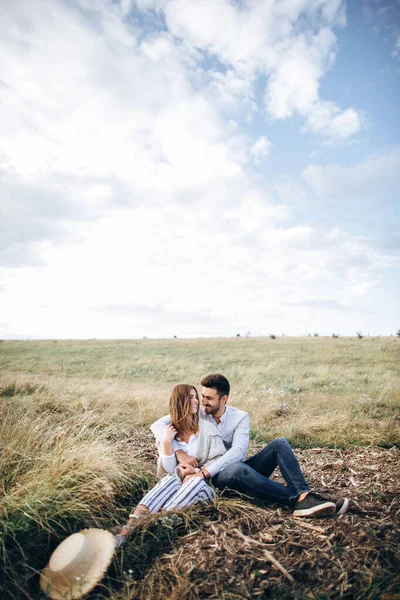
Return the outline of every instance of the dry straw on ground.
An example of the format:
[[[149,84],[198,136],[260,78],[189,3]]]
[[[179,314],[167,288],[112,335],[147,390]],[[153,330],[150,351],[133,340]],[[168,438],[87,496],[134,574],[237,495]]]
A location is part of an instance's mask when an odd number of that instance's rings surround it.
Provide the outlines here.
[[[313,488],[328,497],[349,497],[352,503],[348,514],[336,518],[315,520],[293,519],[288,509],[253,504],[245,500],[220,499],[214,508],[203,508],[188,534],[175,541],[173,548],[161,554],[140,580],[132,581],[117,598],[145,600],[215,598],[308,598],[313,599],[348,598],[396,600],[400,593],[400,485],[399,451],[394,446],[391,450],[369,447],[355,450],[310,449],[297,451],[301,464]],[[131,539],[125,569],[134,564],[136,536]],[[140,432],[142,460],[151,462],[150,453],[144,451],[146,434]],[[137,447],[136,434],[125,442],[127,453]],[[252,444],[251,451],[257,451],[257,445]]]

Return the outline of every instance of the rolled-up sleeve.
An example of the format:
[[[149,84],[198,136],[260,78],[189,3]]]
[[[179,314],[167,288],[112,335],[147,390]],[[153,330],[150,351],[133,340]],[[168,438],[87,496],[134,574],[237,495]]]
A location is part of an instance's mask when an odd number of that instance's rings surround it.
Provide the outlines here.
[[[178,463],[175,454],[169,455],[164,455],[164,454],[160,452],[159,455],[161,460],[161,464],[164,469],[167,473],[173,473]]]
[[[248,414],[245,415],[236,428],[233,436],[231,448],[220,458],[208,466],[207,469],[212,477],[234,462],[241,462],[245,460],[249,442],[250,428],[250,419]]]

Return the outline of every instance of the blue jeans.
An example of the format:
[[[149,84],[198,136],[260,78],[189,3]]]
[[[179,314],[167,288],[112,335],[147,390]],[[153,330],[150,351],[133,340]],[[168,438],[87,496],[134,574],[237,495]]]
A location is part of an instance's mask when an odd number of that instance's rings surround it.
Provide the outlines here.
[[[244,462],[237,462],[228,466],[212,478],[212,483],[220,490],[225,489],[234,490],[246,495],[264,500],[272,503],[293,506],[301,493],[309,491],[309,487],[302,473],[298,462],[286,438],[279,438],[272,441],[258,453]],[[286,486],[268,478],[278,466],[286,483]]]

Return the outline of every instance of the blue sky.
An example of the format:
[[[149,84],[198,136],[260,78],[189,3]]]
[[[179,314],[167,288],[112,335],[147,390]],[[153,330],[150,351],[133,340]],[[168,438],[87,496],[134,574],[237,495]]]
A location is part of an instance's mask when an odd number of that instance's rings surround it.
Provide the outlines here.
[[[400,1],[389,0],[217,0],[33,0],[29,4],[16,0],[1,9],[0,57],[3,66],[0,81],[0,338],[110,338],[232,336],[237,333],[303,335],[317,331],[320,335],[393,334],[400,328],[399,292],[400,86]]]

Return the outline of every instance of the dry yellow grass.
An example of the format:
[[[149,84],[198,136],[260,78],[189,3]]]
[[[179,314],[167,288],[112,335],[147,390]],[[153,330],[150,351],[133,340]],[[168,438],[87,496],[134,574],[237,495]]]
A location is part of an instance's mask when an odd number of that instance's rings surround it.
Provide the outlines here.
[[[229,378],[232,388],[230,403],[249,412],[252,420],[252,436],[267,440],[278,435],[285,435],[296,445],[340,445],[373,443],[389,446],[399,441],[398,436],[400,397],[400,338],[314,338],[280,338],[181,340],[26,342],[3,342],[0,346],[0,385],[6,387],[11,383],[31,386],[33,393],[29,396],[37,405],[40,413],[47,403],[59,405],[61,412],[90,411],[99,425],[105,422],[111,427],[147,425],[167,411],[169,392],[177,382],[190,382],[198,385],[203,376],[210,372],[222,372]]]

